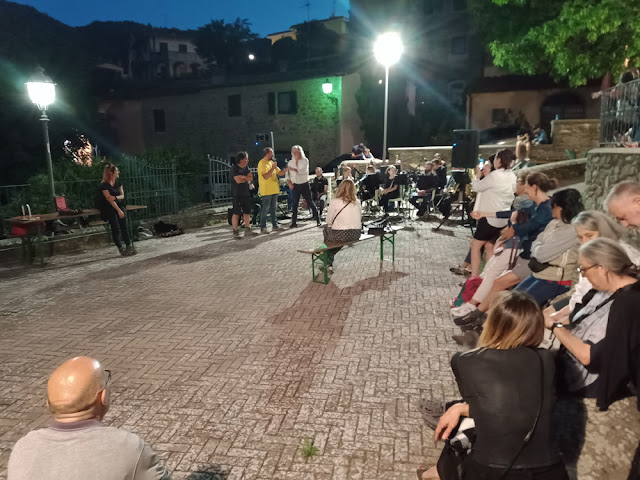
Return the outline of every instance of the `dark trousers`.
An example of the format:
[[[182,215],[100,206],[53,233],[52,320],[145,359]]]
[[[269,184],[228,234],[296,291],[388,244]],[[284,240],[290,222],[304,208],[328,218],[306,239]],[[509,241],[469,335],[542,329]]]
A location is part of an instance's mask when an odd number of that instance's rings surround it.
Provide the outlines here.
[[[292,225],[296,225],[298,212],[299,201],[301,196],[304,198],[307,203],[308,207],[312,210],[313,218],[317,221],[319,221],[319,216],[318,211],[313,201],[309,183],[300,184],[294,184],[293,194],[292,217]]]
[[[383,208],[385,212],[388,212],[393,211],[393,207],[390,207],[389,203],[399,198],[399,197],[396,191],[395,191],[388,194],[384,194],[380,197],[379,206]]]
[[[114,209],[113,213],[109,212],[107,214],[103,214],[103,219],[109,223],[114,243],[120,250],[123,248],[122,241],[124,242],[126,246],[130,246],[131,244],[127,227],[126,222],[124,218],[120,218]],[[122,240],[121,242],[120,236]]]
[[[312,196],[313,200],[317,207],[320,216],[321,216],[324,209],[325,203],[321,198],[324,194],[325,195],[324,193],[320,195],[312,192]]]
[[[428,209],[431,199],[431,194],[423,196],[414,195],[410,197],[409,201],[412,205],[416,207],[418,216],[423,215]]]

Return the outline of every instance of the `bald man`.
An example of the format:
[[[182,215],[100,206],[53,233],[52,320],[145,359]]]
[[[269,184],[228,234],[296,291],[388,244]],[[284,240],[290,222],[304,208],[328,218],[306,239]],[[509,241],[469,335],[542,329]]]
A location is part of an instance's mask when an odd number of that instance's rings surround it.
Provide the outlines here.
[[[612,188],[604,203],[604,208],[610,212],[613,216],[617,218],[622,225],[626,227],[633,227],[640,230],[640,183],[633,181],[625,181],[619,183]]]
[[[87,357],[75,357],[62,364],[49,378],[47,389],[48,396],[47,405],[54,417],[48,428],[32,431],[16,443],[9,459],[8,470],[8,480],[117,480],[122,479],[147,480],[166,480],[171,478],[169,473],[161,464],[149,445],[136,435],[118,428],[105,426],[102,421],[110,406],[110,371],[104,370],[97,360]]]

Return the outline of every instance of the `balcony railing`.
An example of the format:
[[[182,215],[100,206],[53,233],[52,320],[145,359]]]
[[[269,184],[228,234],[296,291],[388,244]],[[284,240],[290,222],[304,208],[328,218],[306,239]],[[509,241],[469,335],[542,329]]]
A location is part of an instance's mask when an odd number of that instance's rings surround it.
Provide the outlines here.
[[[600,143],[604,146],[636,146],[640,140],[640,79],[617,85],[602,92],[601,102],[600,129]]]

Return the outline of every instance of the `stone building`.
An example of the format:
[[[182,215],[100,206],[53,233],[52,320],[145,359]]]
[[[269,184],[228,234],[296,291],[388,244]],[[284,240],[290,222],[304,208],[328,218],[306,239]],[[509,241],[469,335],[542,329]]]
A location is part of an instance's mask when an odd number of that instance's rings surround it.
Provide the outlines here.
[[[333,31],[341,35],[346,35],[348,32],[348,20],[342,16],[331,16],[333,17],[317,21],[329,30]],[[266,37],[273,43],[284,38],[291,38],[296,41],[297,35],[297,31],[301,24],[291,26],[288,30],[269,34]]]
[[[228,84],[205,87],[174,87],[169,90],[124,91],[101,100],[100,111],[105,115],[118,148],[123,152],[132,154],[164,147],[174,147],[230,159],[237,151],[248,150],[253,163],[259,159],[263,148],[268,144],[257,136],[273,132],[276,152],[282,156],[290,151],[292,145],[298,144],[303,147],[313,166],[323,166],[344,152],[350,152],[353,145],[363,140],[354,95],[361,85],[359,74],[316,76],[301,73],[277,74],[233,80],[233,85]],[[332,93],[323,93],[323,85],[326,81],[332,84]]]
[[[204,60],[197,54],[192,32],[173,29],[158,29],[138,40],[132,45],[130,52],[131,72],[131,78],[143,80],[168,79],[175,79],[189,77],[198,77],[204,68]]]

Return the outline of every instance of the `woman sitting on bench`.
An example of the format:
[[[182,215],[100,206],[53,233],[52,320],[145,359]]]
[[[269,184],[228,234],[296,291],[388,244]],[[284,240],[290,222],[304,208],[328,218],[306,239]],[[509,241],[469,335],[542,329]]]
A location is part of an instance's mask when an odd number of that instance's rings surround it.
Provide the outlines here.
[[[354,242],[360,239],[361,231],[361,203],[356,198],[355,185],[353,181],[345,179],[340,183],[335,196],[331,201],[329,205],[326,219],[327,221],[324,232],[324,240],[327,245],[339,243],[340,244]],[[342,247],[330,248],[327,251],[329,271],[333,272],[333,262],[335,255]]]
[[[113,164],[107,164],[104,169],[102,182],[99,187],[99,191],[97,197],[97,208],[100,210],[102,219],[109,223],[114,243],[118,248],[122,256],[135,255],[137,252],[132,245],[128,232],[125,218],[124,207],[119,204],[117,200],[124,200],[124,191],[118,179],[119,175],[119,169]],[[123,246],[120,235],[126,246]]]

